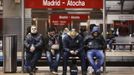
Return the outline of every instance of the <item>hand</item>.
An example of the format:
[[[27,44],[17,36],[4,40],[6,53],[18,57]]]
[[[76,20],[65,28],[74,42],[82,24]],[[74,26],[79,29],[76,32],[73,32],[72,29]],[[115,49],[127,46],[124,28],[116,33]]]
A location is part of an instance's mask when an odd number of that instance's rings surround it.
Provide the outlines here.
[[[72,49],[70,52],[71,54],[75,54],[75,53]]]
[[[53,49],[52,50],[51,48],[51,52],[54,56],[55,52]]]
[[[35,50],[35,48],[33,44],[30,48],[30,52],[34,52]]]
[[[77,55],[78,51],[76,49],[75,54],[76,55]]]

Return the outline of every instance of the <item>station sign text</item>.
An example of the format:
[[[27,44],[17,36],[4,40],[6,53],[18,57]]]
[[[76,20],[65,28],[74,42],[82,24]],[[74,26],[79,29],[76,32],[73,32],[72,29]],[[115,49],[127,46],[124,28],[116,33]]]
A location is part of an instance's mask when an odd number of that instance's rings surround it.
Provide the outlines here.
[[[25,0],[25,8],[39,8],[37,9],[44,8],[102,8],[103,6],[103,0]]]

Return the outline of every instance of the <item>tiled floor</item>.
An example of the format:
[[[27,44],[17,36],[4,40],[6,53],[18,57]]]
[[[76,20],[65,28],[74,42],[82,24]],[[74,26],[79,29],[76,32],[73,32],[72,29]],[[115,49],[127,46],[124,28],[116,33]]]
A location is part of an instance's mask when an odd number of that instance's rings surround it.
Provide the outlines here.
[[[134,75],[134,67],[107,67],[107,70],[105,74],[102,73],[101,75]],[[51,75],[50,71],[49,73],[49,68],[47,67],[39,67],[39,71],[34,75]],[[19,67],[17,73],[3,73],[2,69],[0,69],[0,75],[29,75],[25,73],[21,73],[21,69]],[[62,69],[60,66],[58,75],[62,75]],[[80,67],[79,66],[79,71],[78,75],[81,75]],[[92,74],[88,72],[88,74],[86,75],[92,75]],[[67,75],[71,75],[69,73],[69,70],[67,74]],[[91,70],[90,67],[89,70]]]
[[[106,68],[107,70],[105,74],[101,74],[103,75],[134,75],[134,67],[108,67]],[[134,51],[130,52],[131,51],[115,51],[109,52],[109,50],[106,54],[106,56],[110,56],[108,57],[115,56],[132,56],[133,58],[134,54]],[[35,75],[51,75],[51,73],[49,71],[49,67],[39,67],[39,69]],[[29,75],[25,73],[21,73],[21,68],[17,68],[17,73],[3,73],[2,67],[0,67],[0,75]],[[59,67],[59,71],[58,75],[62,75],[62,69],[63,68]],[[91,72],[91,68],[89,68],[89,71],[87,75],[92,75]],[[78,75],[81,75],[81,71],[79,66],[79,71]],[[21,56],[22,53],[18,52],[18,56]],[[67,74],[67,75],[71,75],[69,73],[69,70]],[[2,55],[1,51],[0,54],[1,55]]]

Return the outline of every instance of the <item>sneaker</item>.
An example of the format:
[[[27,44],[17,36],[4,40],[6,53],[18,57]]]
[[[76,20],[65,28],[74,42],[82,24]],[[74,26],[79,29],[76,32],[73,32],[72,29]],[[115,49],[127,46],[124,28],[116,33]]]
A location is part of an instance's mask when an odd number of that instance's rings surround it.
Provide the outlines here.
[[[115,50],[111,49],[112,52],[115,52]]]
[[[54,71],[52,71],[52,74],[57,75],[58,75],[58,72]]]

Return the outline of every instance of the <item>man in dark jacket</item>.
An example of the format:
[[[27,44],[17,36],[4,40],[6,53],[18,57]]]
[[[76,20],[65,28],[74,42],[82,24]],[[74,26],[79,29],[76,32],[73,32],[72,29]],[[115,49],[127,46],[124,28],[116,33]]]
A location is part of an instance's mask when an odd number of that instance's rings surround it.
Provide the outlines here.
[[[60,44],[60,39],[59,35],[56,34],[55,29],[51,28],[52,29],[49,29],[47,37],[45,39],[46,44],[45,42],[46,46],[46,54],[49,66],[50,66],[50,72],[52,72],[52,74],[57,74],[58,68],[59,63],[60,63],[61,50],[60,47],[61,49]],[[55,58],[56,59],[53,58],[54,56]]]
[[[71,31],[68,33],[67,34],[64,38],[63,41],[63,50],[64,48],[63,57],[63,75],[66,75],[67,70],[68,58],[72,55],[79,56],[82,63],[81,65],[82,69],[82,75],[86,75],[86,68],[85,61],[86,63],[85,59],[85,55],[83,49],[82,51],[83,47],[83,40],[81,36],[75,31]]]
[[[42,50],[43,42],[42,35],[37,32],[37,27],[35,26],[31,26],[31,32],[26,35],[24,43],[25,48],[26,52],[26,56],[25,65],[26,69],[28,72],[32,72],[34,70],[38,60],[39,60],[42,54]]]
[[[93,27],[91,34],[92,35],[90,35],[86,38],[85,38],[84,42],[85,44],[88,48],[87,53],[87,57],[92,67],[93,68],[96,75],[100,75],[100,69],[104,62],[104,55],[103,50],[107,49],[106,48],[106,43],[104,39],[99,30],[99,27],[95,26],[96,27]],[[94,58],[95,56],[97,60],[97,64],[96,62],[95,60],[94,62]]]

